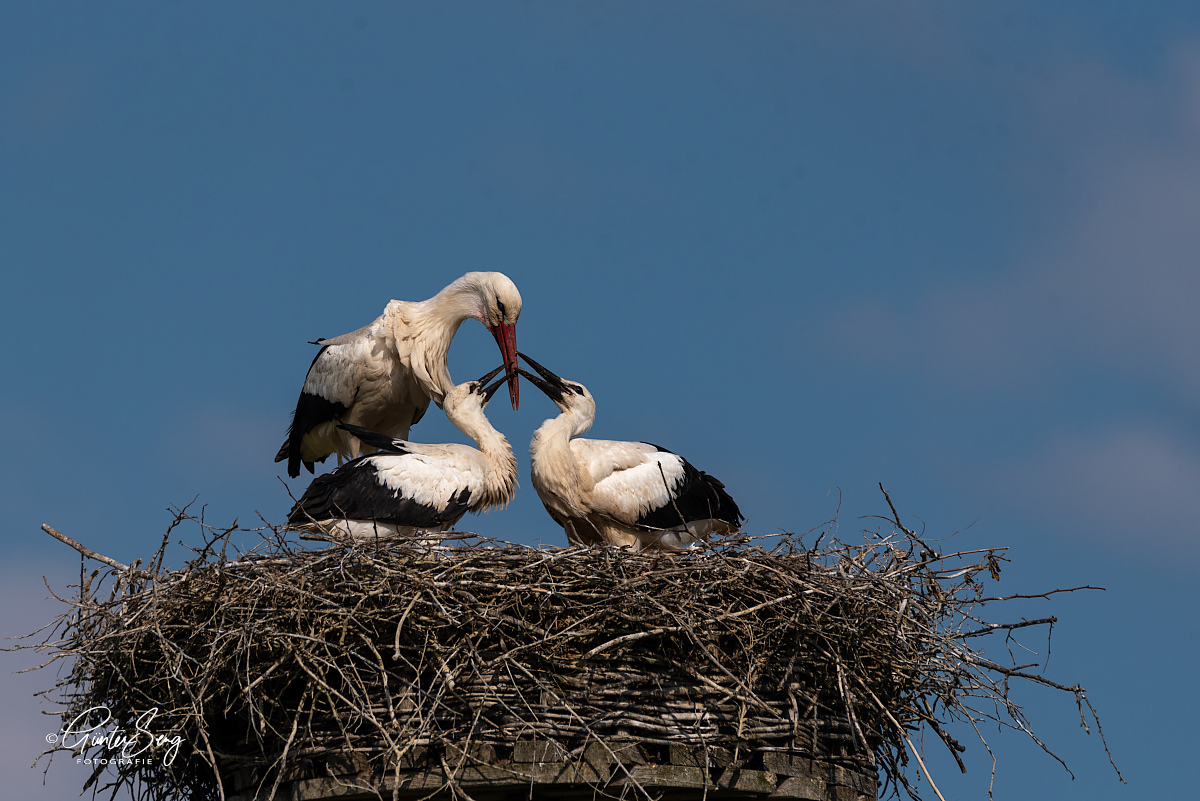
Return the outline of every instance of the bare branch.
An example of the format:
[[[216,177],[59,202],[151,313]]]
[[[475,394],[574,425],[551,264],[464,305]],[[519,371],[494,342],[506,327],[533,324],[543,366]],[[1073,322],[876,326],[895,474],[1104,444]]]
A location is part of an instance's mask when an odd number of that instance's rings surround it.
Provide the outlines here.
[[[693,749],[712,783],[726,767],[781,753],[833,764],[868,782],[877,775],[891,791],[917,798],[922,778],[942,797],[918,744],[927,727],[966,771],[955,727],[979,734],[985,721],[1027,736],[1049,754],[1013,694],[1024,681],[1071,694],[1086,730],[1093,723],[1108,754],[1096,714],[1081,685],[1058,682],[1034,671],[1017,638],[1057,618],[992,621],[991,611],[1007,603],[1096,587],[988,597],[981,588],[998,578],[1002,547],[939,554],[905,525],[886,491],[890,518],[852,545],[821,535],[810,549],[800,536],[730,538],[676,553],[638,554],[610,548],[536,549],[450,532],[434,547],[414,547],[400,540],[338,541],[318,550],[302,550],[286,530],[266,525],[256,546],[237,556],[239,526],[213,527],[187,508],[179,509],[145,570],[109,559],[45,525],[43,530],[101,565],[69,592],[52,592],[65,609],[29,646],[50,652],[44,663],[68,666],[54,689],[67,721],[102,706],[124,730],[134,730],[139,715],[156,708],[152,729],[182,737],[177,759],[96,768],[87,782],[149,801],[222,797],[235,792],[282,798],[294,777],[333,775],[349,792],[373,792],[418,770],[435,771],[425,789],[469,799],[471,771],[490,764],[487,749],[533,738],[573,765],[598,746],[611,770],[595,788],[596,797],[654,797],[620,742],[637,742],[637,760],[663,760],[673,746]],[[163,567],[172,533],[185,523],[200,527],[181,569]],[[357,772],[333,774],[331,765],[349,759]],[[532,768],[504,767],[533,783]],[[983,656],[988,634],[1000,645]]]

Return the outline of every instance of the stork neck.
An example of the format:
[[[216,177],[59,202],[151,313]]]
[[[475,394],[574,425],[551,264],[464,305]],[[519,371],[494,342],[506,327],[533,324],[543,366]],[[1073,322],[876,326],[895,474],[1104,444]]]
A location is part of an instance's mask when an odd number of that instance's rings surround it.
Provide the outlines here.
[[[582,508],[581,493],[590,490],[590,477],[580,467],[572,452],[570,444],[572,436],[572,420],[565,413],[555,418],[547,419],[534,433],[530,443],[531,475],[533,483],[544,503],[549,503],[566,510],[577,511]]]
[[[447,418],[461,431],[473,440],[484,457],[487,467],[485,502],[483,508],[505,505],[514,496],[517,471],[516,459],[511,446],[503,434],[494,428],[487,419],[482,409],[476,408],[463,409],[451,404],[446,407]]]
[[[480,451],[489,454],[511,449],[505,437],[493,427],[480,408],[464,408],[448,403],[445,409],[448,420],[467,436],[474,440]]]
[[[585,432],[591,427],[592,417],[586,417],[569,410],[554,418],[547,419],[535,432],[531,446],[532,450],[548,453],[555,452],[568,452],[570,448],[570,439]]]
[[[587,432],[591,428],[595,418],[595,407],[589,403],[588,408],[573,408],[561,414],[558,419],[564,420],[564,424],[569,426],[570,436],[575,437]]]
[[[398,340],[409,337],[411,342],[409,362],[413,375],[432,399],[441,406],[445,395],[455,387],[447,363],[450,345],[460,326],[467,318],[482,318],[478,293],[469,285],[462,284],[461,279],[448,286],[432,298],[418,302],[393,301],[390,305],[392,334]]]

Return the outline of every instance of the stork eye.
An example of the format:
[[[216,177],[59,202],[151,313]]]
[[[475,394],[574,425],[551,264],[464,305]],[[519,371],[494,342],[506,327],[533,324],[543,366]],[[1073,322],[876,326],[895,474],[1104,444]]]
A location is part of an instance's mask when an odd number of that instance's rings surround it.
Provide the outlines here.
[[[502,321],[506,316],[506,309],[504,304],[497,295],[496,304],[499,310],[501,319]]]
[[[572,391],[578,395],[583,396],[583,389],[581,385],[575,384],[568,384],[568,386]]]

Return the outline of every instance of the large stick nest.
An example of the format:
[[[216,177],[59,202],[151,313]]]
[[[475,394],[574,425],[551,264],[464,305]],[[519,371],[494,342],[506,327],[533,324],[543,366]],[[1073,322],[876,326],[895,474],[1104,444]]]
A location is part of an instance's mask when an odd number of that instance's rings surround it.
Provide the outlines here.
[[[144,759],[98,764],[88,784],[151,799],[224,797],[234,771],[254,769],[265,798],[302,763],[354,750],[381,766],[397,766],[414,747],[469,743],[504,745],[523,738],[551,739],[577,752],[590,742],[628,741],[800,752],[871,774],[916,798],[910,754],[930,781],[911,734],[926,726],[958,757],[963,749],[946,730],[948,723],[993,720],[1036,736],[1008,692],[1013,679],[1028,679],[1075,695],[1081,717],[1091,708],[1082,687],[1055,684],[1006,658],[1003,665],[983,656],[980,637],[1012,638],[1014,629],[1054,623],[1054,618],[1002,624],[983,622],[984,607],[1010,600],[986,594],[983,582],[998,578],[1003,548],[940,555],[894,517],[883,531],[867,532],[861,543],[803,546],[803,537],[784,535],[771,548],[745,540],[706,545],[682,554],[632,554],[614,549],[539,549],[485,541],[450,540],[440,548],[340,544],[304,551],[276,532],[265,533],[260,547],[235,559],[226,555],[231,530],[213,531],[182,570],[161,566],[170,531],[147,569],[115,564],[82,576],[74,598],[41,645],[70,667],[56,688],[75,732],[87,721],[131,734],[144,730],[181,737],[173,760],[163,759],[164,743],[150,744]],[[113,742],[74,749],[103,756]]]

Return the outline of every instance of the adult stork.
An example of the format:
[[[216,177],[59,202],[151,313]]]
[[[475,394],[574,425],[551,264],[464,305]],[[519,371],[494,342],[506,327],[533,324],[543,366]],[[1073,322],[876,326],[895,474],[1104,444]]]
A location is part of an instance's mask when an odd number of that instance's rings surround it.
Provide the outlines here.
[[[376,453],[356,458],[328,473],[316,477],[288,515],[288,529],[361,539],[392,535],[415,536],[424,531],[444,531],[454,525],[466,512],[478,512],[506,505],[514,496],[517,471],[515,456],[506,438],[492,426],[484,414],[485,405],[506,379],[502,378],[489,386],[484,385],[507,365],[502,365],[478,380],[456,386],[444,397],[443,408],[452,423],[476,442],[477,448],[461,444],[421,444],[388,437],[358,426],[340,424],[365,444],[378,449]]]
[[[519,404],[515,328],[523,304],[516,285],[500,272],[468,272],[430,299],[417,302],[391,300],[380,317],[366,327],[335,338],[315,341],[321,346],[308,371],[284,444],[275,457],[276,462],[287,460],[289,477],[298,477],[301,464],[314,473],[314,462],[322,462],[333,452],[340,461],[358,456],[363,450],[360,439],[338,423],[365,428],[399,439],[407,439],[410,427],[420,420],[432,399],[439,406],[454,386],[446,361],[451,342],[461,323],[470,318],[480,321],[495,338],[506,364],[512,408],[516,410]]]
[[[577,438],[590,428],[595,418],[595,401],[584,385],[560,378],[524,354],[519,354],[541,377],[518,368],[519,372],[545,393],[560,409],[561,414],[544,422],[534,434],[530,445],[532,483],[551,517],[563,527],[569,541],[575,545],[611,544],[637,550],[683,548],[714,533],[723,534],[738,528],[745,517],[719,480],[697,469],[680,456],[651,443],[584,439]]]

